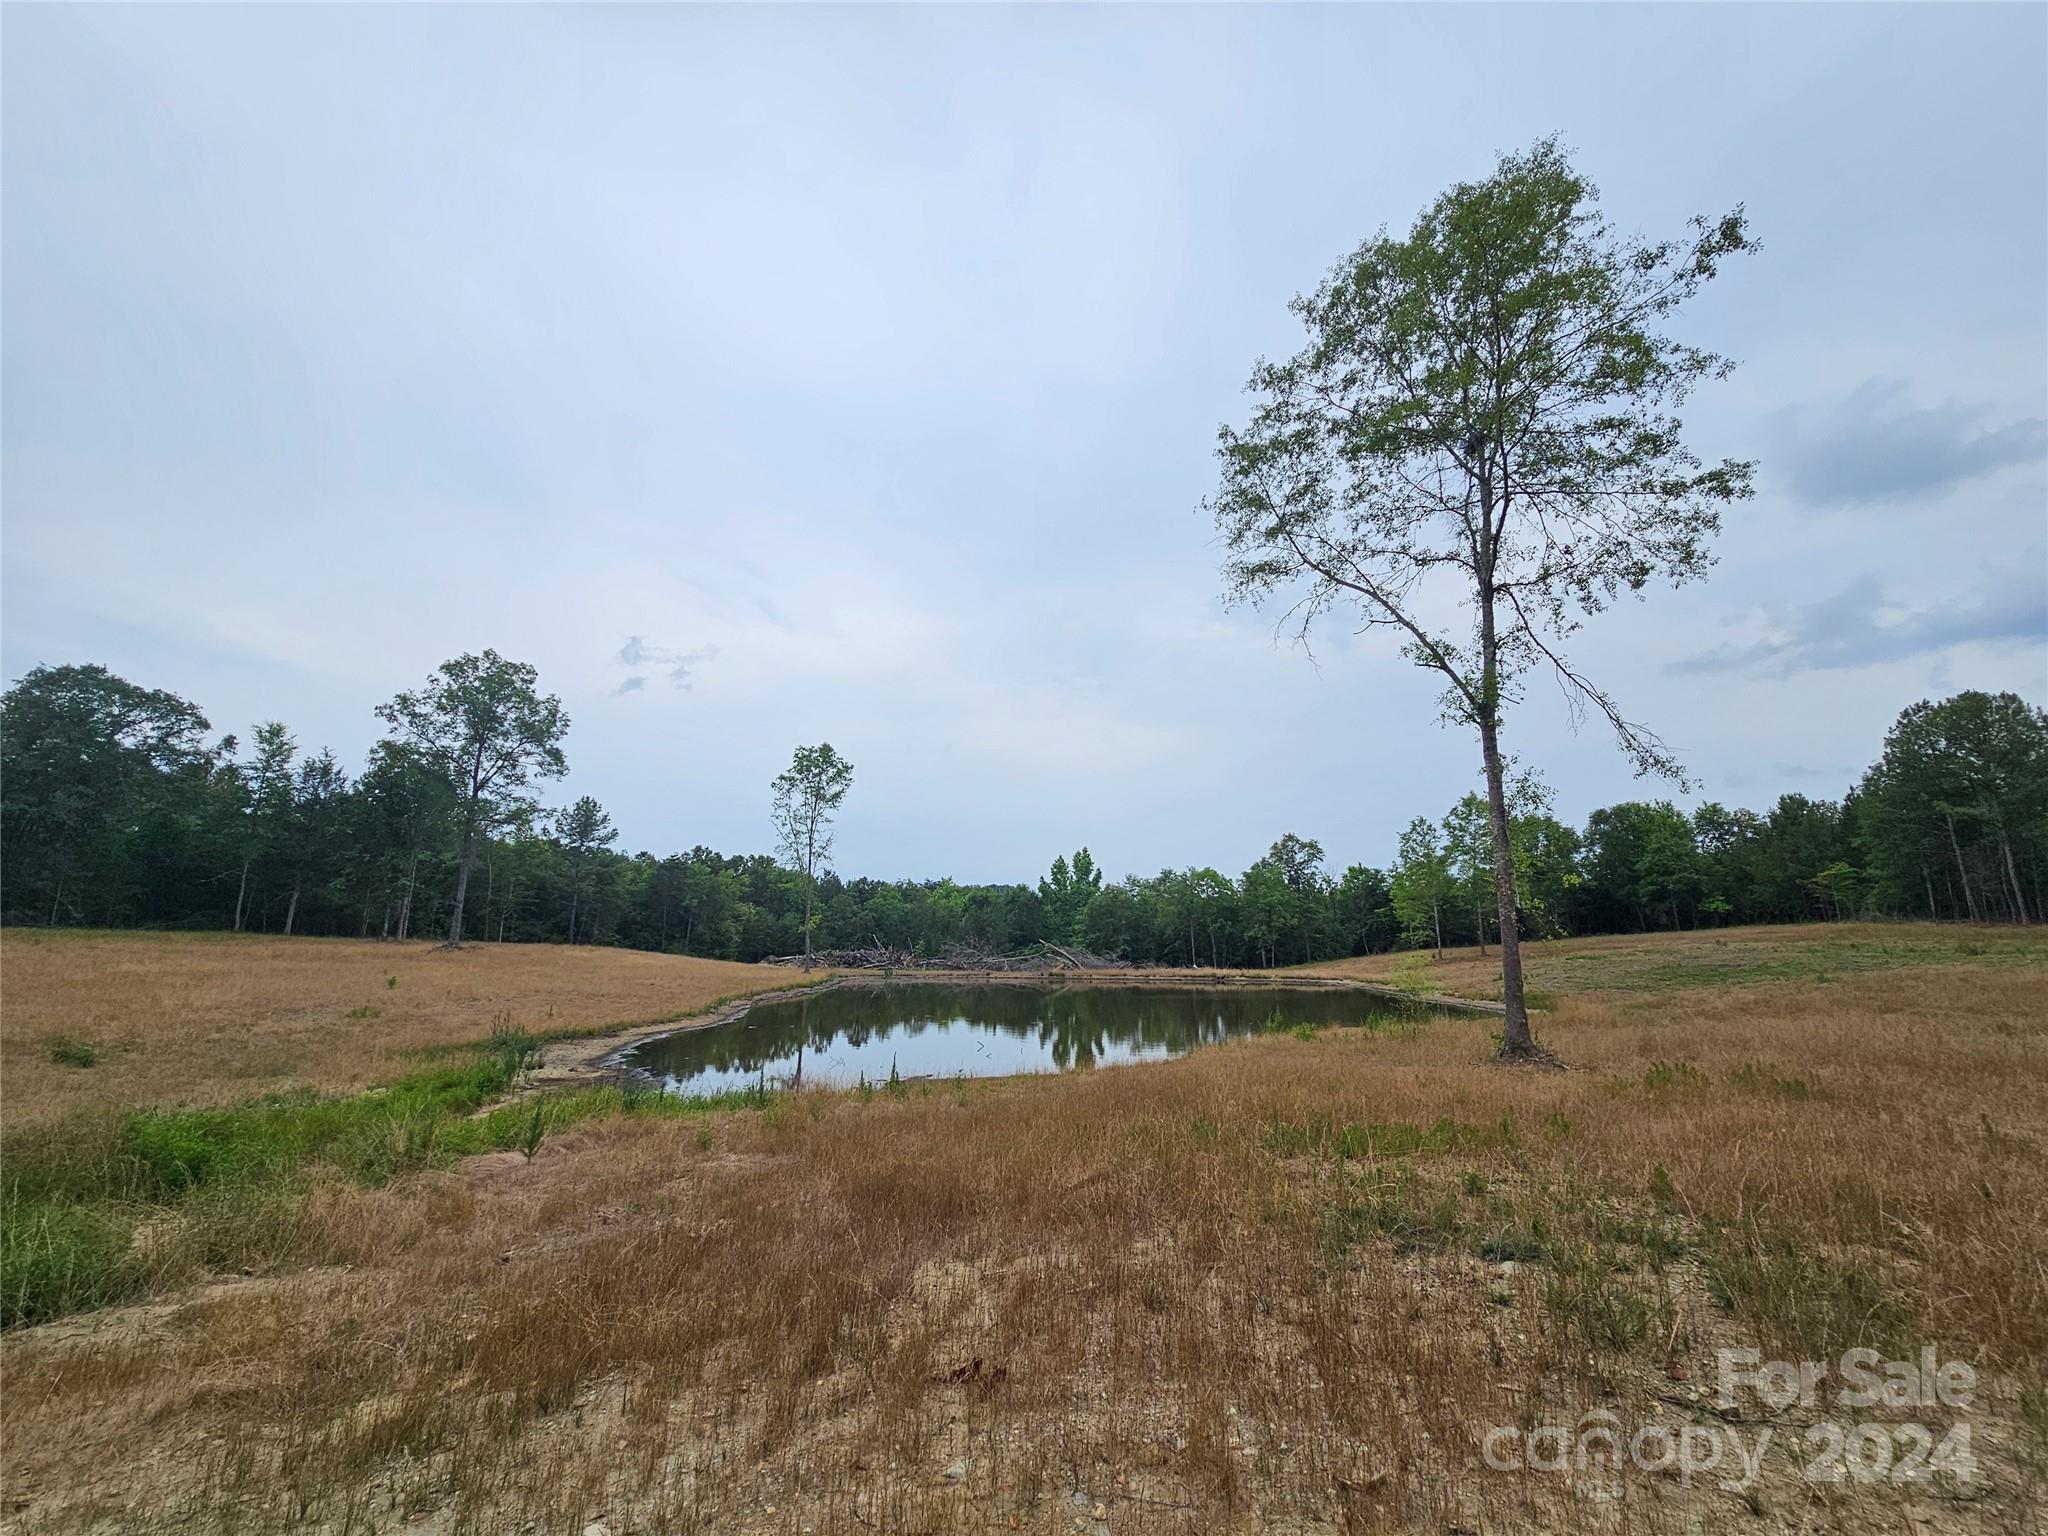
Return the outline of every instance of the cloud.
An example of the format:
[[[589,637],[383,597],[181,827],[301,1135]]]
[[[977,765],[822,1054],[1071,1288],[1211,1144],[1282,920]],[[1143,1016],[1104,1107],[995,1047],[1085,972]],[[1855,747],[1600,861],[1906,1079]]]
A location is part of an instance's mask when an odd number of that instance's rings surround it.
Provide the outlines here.
[[[1859,667],[1895,661],[1966,644],[2048,643],[2048,553],[2035,548],[2015,562],[2019,574],[1996,579],[1972,600],[1916,608],[1888,598],[1875,577],[1864,576],[1828,598],[1797,608],[1782,622],[1761,621],[1770,634],[1747,644],[1725,646],[1672,664],[1670,671],[1685,673],[1744,671],[1781,678],[1798,672]]]
[[[1911,405],[1904,382],[1871,377],[1832,404],[1785,408],[1773,420],[1781,445],[1768,466],[1782,469],[1795,496],[1815,507],[1835,507],[1936,496],[1956,485],[2009,466],[2034,463],[2048,455],[2048,421],[2030,417],[1995,426],[1982,425],[1991,408],[1950,402],[1933,408]]]
[[[685,691],[690,690],[697,669],[717,657],[718,651],[714,644],[685,651],[676,651],[650,644],[641,635],[629,636],[615,656],[616,661],[630,668],[650,667],[663,669],[672,685]],[[623,680],[616,691],[618,695],[641,691],[648,680],[647,675],[637,673]]]

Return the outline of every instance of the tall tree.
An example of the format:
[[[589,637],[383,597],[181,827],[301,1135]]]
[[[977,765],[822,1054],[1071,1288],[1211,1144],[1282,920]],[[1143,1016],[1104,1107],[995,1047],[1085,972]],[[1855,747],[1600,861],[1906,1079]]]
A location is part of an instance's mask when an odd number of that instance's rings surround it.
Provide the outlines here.
[[[36,666],[0,698],[0,826],[4,826],[10,908],[26,885],[52,925],[65,916],[113,922],[125,898],[128,831],[139,823],[143,807],[172,778],[205,770],[211,758],[201,738],[210,726],[198,708],[174,694],[131,684],[98,665]]]
[[[1391,899],[1405,936],[1412,943],[1432,942],[1439,960],[1443,952],[1442,908],[1455,886],[1450,857],[1440,843],[1436,826],[1423,816],[1413,819],[1400,838],[1397,863],[1391,885]]]
[[[344,821],[349,791],[348,776],[328,749],[303,760],[294,781],[282,850],[289,884],[289,898],[283,926],[284,934],[293,934],[304,894],[310,885],[318,893],[327,882]]]
[[[828,862],[833,840],[832,822],[852,782],[854,768],[825,742],[815,747],[799,746],[795,751],[790,767],[773,780],[772,813],[779,851],[802,876],[804,893],[804,969],[810,969],[813,946],[813,913],[818,871]]]
[[[246,788],[246,815],[234,921],[235,931],[242,931],[248,918],[251,868],[256,869],[259,888],[271,864],[282,858],[288,838],[294,803],[294,767],[298,743],[281,721],[260,722],[252,731],[253,755],[248,763],[236,765]]]
[[[419,691],[401,693],[375,713],[423,754],[450,782],[456,795],[457,871],[447,944],[461,946],[464,905],[480,839],[533,808],[532,782],[563,777],[568,768],[561,744],[570,725],[558,698],[537,693],[537,670],[529,664],[508,661],[489,648],[480,655],[467,654],[444,663]]]
[[[1505,1005],[1502,1056],[1534,1056],[1524,997],[1501,743],[1504,712],[1533,668],[1550,667],[1578,711],[1596,709],[1640,770],[1679,772],[1661,743],[1570,663],[1561,648],[1580,618],[1661,575],[1679,583],[1703,574],[1722,505],[1750,494],[1753,465],[1729,460],[1708,469],[1683,443],[1674,411],[1697,381],[1726,373],[1726,360],[1658,333],[1659,324],[1714,276],[1722,259],[1752,246],[1740,208],[1716,220],[1696,219],[1687,237],[1654,243],[1617,236],[1595,210],[1597,194],[1553,139],[1502,159],[1487,180],[1451,187],[1399,239],[1382,232],[1340,263],[1319,291],[1294,302],[1310,341],[1292,360],[1259,365],[1249,384],[1259,403],[1247,428],[1220,432],[1221,488],[1209,504],[1230,553],[1225,569],[1233,597],[1254,600],[1287,590],[1303,644],[1316,618],[1342,604],[1401,635],[1406,656],[1443,678],[1446,717],[1476,729],[1486,770]],[[1449,578],[1470,620],[1463,634],[1435,623],[1438,579]]]
[[[1074,854],[1071,864],[1064,854],[1056,856],[1048,876],[1039,881],[1038,892],[1043,906],[1047,935],[1059,943],[1078,944],[1084,942],[1084,921],[1088,905],[1102,888],[1103,876],[1085,845]]]
[[[2002,905],[2017,922],[2040,917],[2038,885],[2030,908],[2021,864],[2038,871],[2040,854],[2048,839],[2048,713],[2010,693],[1967,691],[1940,702],[1921,701],[1903,711],[1888,734],[1880,760],[1866,774],[1860,792],[1867,857],[1884,889],[1903,899],[1917,881],[1932,909],[1935,874],[1958,891],[1959,911],[1973,920]]]
[[[572,898],[569,919],[569,943],[576,943],[577,921],[584,894],[589,882],[594,854],[615,842],[617,834],[608,815],[593,797],[582,796],[556,819],[555,833],[571,863]]]

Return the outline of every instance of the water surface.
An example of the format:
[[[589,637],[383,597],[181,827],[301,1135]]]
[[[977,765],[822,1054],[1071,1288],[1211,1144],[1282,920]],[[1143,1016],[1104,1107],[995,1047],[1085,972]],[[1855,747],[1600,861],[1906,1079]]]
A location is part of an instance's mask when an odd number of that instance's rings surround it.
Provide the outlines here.
[[[1080,1069],[1184,1054],[1198,1046],[1275,1027],[1352,1025],[1418,1017],[1422,1011],[1394,999],[1352,989],[1210,988],[1093,984],[1035,986],[915,983],[831,988],[792,1000],[754,1006],[734,1022],[655,1038],[624,1054],[621,1064],[650,1074],[671,1091],[696,1094],[796,1078],[842,1085],[886,1082],[893,1071],[903,1079],[995,1076]]]

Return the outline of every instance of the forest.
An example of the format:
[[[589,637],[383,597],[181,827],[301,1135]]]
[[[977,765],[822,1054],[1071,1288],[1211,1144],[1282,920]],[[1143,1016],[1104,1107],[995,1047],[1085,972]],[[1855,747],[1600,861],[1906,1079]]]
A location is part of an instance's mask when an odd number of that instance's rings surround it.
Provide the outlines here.
[[[173,693],[139,687],[94,664],[34,668],[0,698],[0,830],[7,852],[0,916],[6,923],[444,939],[467,841],[472,850],[464,934],[470,941],[594,943],[753,962],[804,948],[805,876],[765,853],[624,851],[607,812],[589,795],[550,809],[522,782],[477,790],[457,758],[418,731],[394,728],[353,775],[329,750],[306,751],[282,722],[219,738],[200,708]],[[1597,809],[1577,828],[1557,818],[1547,786],[1526,771],[1510,783],[1515,885],[1522,931],[1536,937],[1882,916],[1997,922],[2040,920],[2048,871],[2048,713],[2010,693],[1965,692],[1905,708],[1861,780],[1836,801],[1786,793],[1764,811],[1634,800]],[[818,875],[811,937],[819,950],[881,945],[934,954],[956,945],[1011,953],[1050,938],[1143,965],[1269,967],[1396,949],[1491,943],[1498,924],[1485,799],[1471,793],[1436,817],[1416,816],[1383,866],[1331,867],[1318,841],[1288,831],[1242,873],[1192,866],[1108,882],[1088,845],[1056,857],[1036,881],[985,885]],[[558,778],[567,723],[554,699],[542,711]],[[378,712],[393,727],[419,724],[404,695]]]

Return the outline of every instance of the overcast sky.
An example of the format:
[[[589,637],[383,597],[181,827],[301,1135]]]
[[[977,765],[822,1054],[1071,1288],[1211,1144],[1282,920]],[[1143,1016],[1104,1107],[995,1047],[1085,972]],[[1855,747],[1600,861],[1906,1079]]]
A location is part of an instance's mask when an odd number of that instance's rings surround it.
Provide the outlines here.
[[[1197,862],[1239,871],[1285,830],[1321,839],[1335,864],[1389,861],[1400,826],[1478,786],[1476,743],[1435,721],[1435,688],[1380,639],[1329,629],[1313,666],[1258,614],[1224,611],[1204,498],[1218,423],[1242,418],[1252,362],[1300,344],[1287,302],[1361,239],[1542,134],[1561,131],[1619,227],[1659,235],[1743,201],[1765,249],[1725,270],[1681,329],[1743,362],[1688,412],[1701,451],[1761,459],[1758,496],[1731,516],[1710,581],[1591,621],[1577,657],[1673,743],[1712,799],[1764,807],[1784,790],[1839,797],[1904,704],[1972,686],[2048,699],[2048,18],[2043,6],[1622,8],[81,8],[11,5],[4,28],[4,668],[89,660],[195,700],[223,733],[274,717],[356,766],[378,730],[371,708],[455,653],[489,647],[534,663],[573,716],[565,797],[596,795],[633,849],[766,849],[769,781],[797,743],[829,740],[857,765],[837,852],[846,873],[1023,880],[1084,841],[1113,875]],[[1508,744],[1549,778],[1566,817],[1646,791],[1597,729],[1573,736],[1554,690],[1533,687]]]

